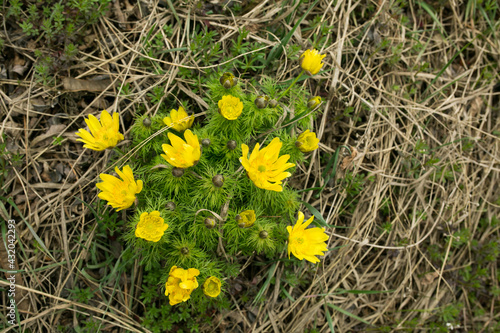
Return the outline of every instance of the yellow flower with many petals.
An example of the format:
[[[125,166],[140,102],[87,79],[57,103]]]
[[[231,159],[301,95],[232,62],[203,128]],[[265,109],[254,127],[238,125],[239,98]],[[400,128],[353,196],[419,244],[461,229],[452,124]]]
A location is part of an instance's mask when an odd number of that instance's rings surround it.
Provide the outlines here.
[[[172,306],[182,302],[187,301],[190,297],[192,291],[198,287],[198,283],[196,278],[200,273],[198,269],[192,268],[186,269],[176,267],[178,266],[173,266],[170,270],[168,279],[165,286],[166,290],[165,295],[169,297],[169,302]]]
[[[108,201],[108,205],[110,205],[118,211],[128,208],[134,203],[137,194],[141,192],[143,185],[142,179],[135,181],[131,167],[127,165],[123,167],[123,172],[118,169],[118,167],[115,167],[115,172],[120,176],[121,180],[111,175],[105,174],[100,174],[100,177],[103,182],[96,184],[97,188],[101,190],[102,192],[98,194],[98,197],[104,200]]]
[[[135,232],[135,236],[150,241],[154,242],[158,242],[164,234],[168,227],[168,224],[164,223],[164,219],[160,217],[160,211],[154,211],[150,213],[145,212],[140,215],[140,220],[136,228]]]
[[[194,116],[189,116],[181,105],[178,110],[172,109],[170,115],[164,118],[163,120],[166,125],[174,129],[179,132],[181,132],[191,127],[194,120]]]
[[[82,138],[77,140],[85,143],[84,147],[94,150],[99,151],[114,147],[119,142],[125,138],[119,131],[119,114],[114,112],[112,117],[106,110],[102,110],[100,118],[100,122],[95,116],[91,115],[85,121],[90,130],[90,134],[87,130],[81,129],[75,134]]]
[[[229,120],[236,120],[241,114],[243,110],[243,104],[238,97],[236,97],[229,95],[224,95],[218,103],[219,110],[223,117]]]
[[[240,218],[241,219],[237,222],[240,227],[247,228],[252,226],[256,220],[256,215],[254,210],[245,210],[239,214]]]
[[[310,130],[306,130],[306,131],[299,135],[295,144],[299,149],[300,151],[305,152],[310,152],[318,148],[319,139],[317,139],[316,135],[314,132],[310,132]]]
[[[217,277],[211,276],[204,283],[202,287],[203,289],[204,294],[210,297],[216,297],[220,294],[221,290],[221,282]]]
[[[296,257],[301,260],[305,259],[313,263],[321,261],[315,255],[324,255],[323,252],[328,250],[325,242],[329,239],[328,235],[324,232],[325,228],[312,228],[306,229],[313,220],[314,217],[309,218],[304,224],[304,214],[299,211],[298,214],[298,219],[294,227],[288,225],[287,230],[289,234],[288,243],[288,256],[290,259],[290,252]]]
[[[307,50],[301,55],[300,60],[302,69],[308,73],[310,75],[314,75],[318,73],[321,69],[323,65],[322,60],[326,55],[323,55],[319,54],[317,50],[313,49],[311,50]]]
[[[270,142],[268,146],[259,151],[259,143],[257,143],[249,158],[248,159],[249,147],[242,143],[242,152],[243,156],[239,159],[246,171],[249,177],[256,186],[263,189],[281,192],[282,190],[282,180],[290,176],[292,174],[284,171],[296,165],[292,163],[287,163],[290,157],[289,155],[284,155],[279,158],[279,153],[282,146],[280,139],[276,137]]]
[[[196,135],[193,134],[189,129],[184,132],[185,141],[180,138],[172,133],[168,133],[171,144],[163,144],[162,148],[165,153],[161,155],[168,163],[175,167],[182,168],[187,168],[192,166],[198,162],[201,155],[201,151],[199,141]]]

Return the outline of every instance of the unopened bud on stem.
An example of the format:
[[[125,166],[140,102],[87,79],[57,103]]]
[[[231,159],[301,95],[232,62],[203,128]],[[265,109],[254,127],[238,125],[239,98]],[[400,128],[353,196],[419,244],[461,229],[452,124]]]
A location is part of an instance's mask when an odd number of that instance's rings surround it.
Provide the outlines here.
[[[262,109],[267,107],[269,101],[269,97],[268,96],[264,96],[262,95],[257,97],[254,102],[257,107],[257,108]]]
[[[211,218],[206,218],[204,221],[204,223],[207,229],[213,229],[215,227],[216,223],[215,219]]]
[[[229,150],[234,150],[236,148],[237,144],[238,143],[234,140],[230,140],[232,141],[228,141],[226,145]]]
[[[224,183],[224,177],[222,175],[218,174],[219,175],[215,175],[212,179],[212,182],[215,187],[222,187]]]
[[[175,166],[172,170],[172,174],[173,176],[178,178],[183,176],[184,172],[184,169],[176,167]]]
[[[230,72],[226,72],[221,76],[220,81],[221,85],[225,87],[223,88],[229,89],[237,85],[237,78],[231,73]]]
[[[170,201],[168,203],[167,201],[166,207],[165,205],[166,209],[167,209],[171,211],[174,211],[176,208],[176,206],[174,202]]]
[[[203,139],[201,142],[201,143],[203,147],[207,147],[209,146],[211,142],[210,139],[206,138],[207,139]]]
[[[142,122],[144,127],[150,128],[148,127],[150,127],[152,123],[150,118],[149,117],[145,117],[147,118],[144,118],[143,122]]]

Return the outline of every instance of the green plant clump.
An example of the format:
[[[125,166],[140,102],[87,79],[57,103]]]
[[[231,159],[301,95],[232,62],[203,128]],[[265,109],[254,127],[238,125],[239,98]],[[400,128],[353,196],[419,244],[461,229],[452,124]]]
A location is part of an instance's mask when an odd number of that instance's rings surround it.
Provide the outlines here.
[[[181,106],[167,114],[159,113],[153,116],[138,116],[131,130],[132,140],[127,156],[135,156],[128,165],[116,169],[124,183],[109,175],[101,175],[100,197],[119,210],[129,208],[135,201],[135,212],[129,220],[124,238],[130,249],[141,255],[141,264],[146,267],[150,286],[145,285],[142,297],[147,301],[154,301],[158,285],[173,305],[190,300],[206,307],[224,307],[225,279],[239,275],[239,266],[234,264],[234,256],[258,254],[273,258],[284,251],[289,235],[286,226],[296,222],[299,205],[299,193],[286,185],[286,180],[295,170],[296,163],[303,160],[306,154],[318,148],[318,141],[310,126],[321,103],[320,97],[311,98],[302,88],[295,86],[302,73],[286,88],[266,76],[261,80],[259,90],[250,91],[231,73],[221,73],[208,79],[209,108],[204,119],[196,122]],[[80,135],[85,143],[104,148],[114,146],[121,134],[113,132],[111,125],[116,119],[103,110],[101,117],[102,126],[94,117],[91,124],[102,133],[100,138],[89,139],[89,135]],[[152,307],[146,312],[146,325],[155,321],[162,308]],[[313,262],[320,261],[309,254],[302,258]],[[328,236],[315,236],[320,243]],[[165,330],[176,320],[163,324]]]
[[[166,260],[164,280],[172,266],[199,269],[201,281],[211,276],[222,278],[227,256],[239,254],[250,255],[255,252],[270,257],[283,250],[288,236],[286,229],[287,222],[293,221],[299,207],[298,194],[284,184],[281,192],[257,188],[246,174],[240,162],[242,155],[242,143],[251,147],[259,143],[262,150],[275,138],[279,138],[283,145],[278,156],[290,155],[289,164],[303,159],[304,154],[296,146],[297,135],[291,134],[298,122],[306,129],[315,112],[307,107],[307,96],[301,89],[295,89],[284,96],[291,104],[288,108],[293,109],[296,115],[294,123],[283,120],[288,116],[281,104],[259,108],[255,102],[258,95],[244,92],[240,83],[227,88],[214,76],[208,84],[211,100],[218,101],[224,96],[230,95],[239,98],[243,105],[243,112],[236,120],[228,120],[220,113],[216,101],[211,106],[204,125],[196,124],[191,130],[201,144],[201,157],[195,165],[184,169],[178,174],[179,168],[170,165],[161,155],[165,153],[162,148],[163,144],[171,143],[170,137],[174,135],[184,139],[186,134],[167,127],[162,120],[165,115],[158,114],[150,119],[144,116],[138,117],[132,129],[133,139],[132,151],[137,151],[138,158],[133,166],[135,178],[144,181],[144,187],[139,195],[137,210],[129,225],[129,231],[126,237],[128,243],[142,253],[142,263],[148,268],[161,260]],[[136,237],[135,231],[142,213],[158,211],[169,227],[157,243]],[[275,81],[265,77],[262,84],[263,95],[269,100],[280,98]],[[253,210],[257,217],[251,226],[242,226],[240,213]]]

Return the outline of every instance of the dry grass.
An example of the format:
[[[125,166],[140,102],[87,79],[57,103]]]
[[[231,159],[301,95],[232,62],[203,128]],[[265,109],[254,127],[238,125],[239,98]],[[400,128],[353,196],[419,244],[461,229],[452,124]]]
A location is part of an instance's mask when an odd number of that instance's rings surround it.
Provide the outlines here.
[[[496,131],[500,131],[498,73],[488,82],[482,73],[500,62],[500,47],[498,23],[495,34],[488,32],[488,21],[465,19],[467,3],[429,3],[436,8],[436,20],[417,5],[404,8],[412,29],[402,24],[393,2],[319,1],[289,42],[307,48],[309,39],[320,33],[319,28],[307,31],[308,22],[318,14],[332,29],[323,45],[327,70],[317,78],[306,81],[307,89],[324,96],[324,110],[315,127],[321,140],[320,150],[312,154],[313,161],[295,181],[304,189],[324,182],[321,175],[326,163],[319,157],[334,153],[341,144],[353,147],[359,152],[347,169],[338,168],[335,181],[331,181],[317,199],[312,191],[304,192],[303,199],[318,209],[328,223],[347,228],[330,229],[329,253],[318,268],[304,265],[295,269],[295,274],[311,282],[303,288],[286,288],[295,301],[279,297],[284,266],[278,265],[273,274],[277,283],[266,290],[267,302],[250,307],[232,296],[234,312],[221,314],[217,330],[256,332],[303,332],[314,327],[328,333],[332,324],[336,332],[400,330],[416,317],[416,331],[427,331],[441,309],[450,304],[464,303],[458,319],[464,331],[487,330],[499,321],[499,298],[479,298],[476,305],[469,302],[469,290],[459,283],[458,270],[476,264],[477,249],[469,242],[458,248],[452,247],[453,233],[465,229],[482,244],[499,238],[498,226],[479,227],[480,220],[499,216],[500,143]],[[137,315],[145,308],[139,299],[142,283],[142,269],[136,260],[133,271],[116,277],[109,272],[120,263],[120,243],[96,241],[97,222],[86,204],[97,202],[95,183],[99,173],[106,169],[109,154],[84,151],[73,133],[83,125],[83,118],[104,108],[121,113],[125,129],[133,116],[142,112],[155,115],[162,103],[152,104],[147,94],[155,87],[164,86],[165,99],[173,99],[181,92],[191,97],[202,116],[207,104],[189,89],[189,82],[179,76],[179,67],[193,69],[195,82],[221,65],[202,66],[198,60],[204,51],[170,51],[148,56],[143,43],[150,31],[164,33],[158,28],[170,23],[173,27],[172,37],[163,36],[170,49],[188,48],[192,41],[193,20],[216,29],[223,50],[227,50],[243,25],[250,31],[249,40],[265,44],[270,52],[276,41],[262,32],[266,26],[280,24],[291,30],[284,18],[296,22],[308,7],[289,1],[275,3],[265,0],[241,16],[220,14],[204,17],[195,11],[192,3],[175,4],[176,16],[163,1],[126,7],[124,2],[93,27],[74,64],[57,75],[86,80],[101,80],[79,89],[67,81],[52,88],[38,84],[30,61],[34,55],[19,31],[3,29],[4,54],[8,71],[16,54],[26,61],[26,72],[17,77],[1,78],[0,98],[2,117],[0,133],[6,134],[8,151],[24,156],[17,165],[11,158],[2,189],[11,202],[2,201],[2,219],[15,218],[18,226],[17,260],[22,273],[16,275],[18,307],[21,313],[19,327],[7,328],[3,331],[53,332],[57,326],[78,325],[77,313],[102,323],[101,330],[115,332],[144,332]],[[274,71],[278,80],[285,80],[297,74],[298,64],[284,61]],[[100,250],[117,258],[109,262],[110,269],[86,267]],[[96,294],[88,304],[73,300],[68,290],[90,287]],[[371,177],[354,196],[343,185],[344,177]],[[443,249],[444,259],[438,266],[429,255],[429,247],[434,244]],[[333,304],[373,324],[373,328],[325,305]],[[333,294],[340,289],[391,292],[372,294]],[[163,70],[163,75],[141,65],[141,59],[149,59]],[[488,274],[497,288],[497,263],[488,266]],[[401,43],[400,58],[392,65],[387,64],[395,54],[392,48]],[[414,65],[428,63],[433,70],[416,72]],[[374,14],[368,18],[359,15],[370,5],[375,7]],[[391,233],[380,232],[385,222],[393,224]],[[55,135],[64,138],[59,146],[52,143]],[[484,308],[482,316],[474,315],[473,308]],[[130,95],[119,94],[129,83]],[[342,116],[347,107],[353,107],[350,116]],[[388,48],[380,48],[383,39],[390,42]],[[268,273],[266,269],[258,274],[265,281]],[[7,304],[7,294],[2,292],[2,304]],[[424,153],[416,149],[424,140]],[[437,159],[432,166],[424,166],[432,158]],[[87,91],[97,85],[98,92]]]

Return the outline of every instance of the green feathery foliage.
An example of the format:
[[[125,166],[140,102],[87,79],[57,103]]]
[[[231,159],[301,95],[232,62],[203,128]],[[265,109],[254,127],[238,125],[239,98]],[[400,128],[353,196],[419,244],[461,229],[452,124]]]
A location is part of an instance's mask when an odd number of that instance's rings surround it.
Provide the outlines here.
[[[138,196],[138,206],[128,225],[129,230],[125,236],[127,243],[142,255],[141,263],[148,269],[161,269],[161,284],[165,283],[173,266],[186,269],[195,268],[201,272],[197,277],[200,285],[212,275],[222,280],[239,274],[239,264],[231,262],[234,255],[262,254],[272,258],[284,250],[288,236],[285,225],[294,224],[299,204],[299,197],[296,191],[288,187],[285,179],[280,192],[260,188],[255,185],[241,164],[243,143],[248,146],[250,155],[258,142],[263,150],[273,139],[278,138],[282,145],[279,156],[289,155],[289,163],[304,161],[304,154],[296,146],[297,136],[310,127],[316,112],[307,107],[308,96],[300,85],[284,89],[269,77],[264,77],[259,87],[242,82],[229,73],[211,77],[208,84],[209,106],[205,118],[198,118],[190,129],[181,133],[166,127],[160,114],[151,117],[144,115],[137,117],[131,131],[132,143],[130,149],[135,151],[138,157],[134,164],[136,179],[141,179],[144,184],[142,192]],[[187,142],[188,130],[196,135],[201,147],[201,154],[193,166],[180,168],[170,164],[183,163],[190,155],[175,155],[174,162],[164,159],[169,144],[173,149],[190,149],[187,143],[175,148],[176,142],[169,132]],[[168,227],[157,243],[136,237],[135,231],[141,220],[141,214],[158,211]],[[243,110],[236,119],[228,120],[224,110],[220,110],[218,101],[229,95],[240,98],[226,101],[242,102]],[[240,214],[245,211],[255,211],[255,221],[243,223]],[[200,300],[201,292],[194,291],[191,298]],[[296,168],[290,167],[285,172],[293,173]],[[159,268],[158,262],[166,263],[163,268]]]

